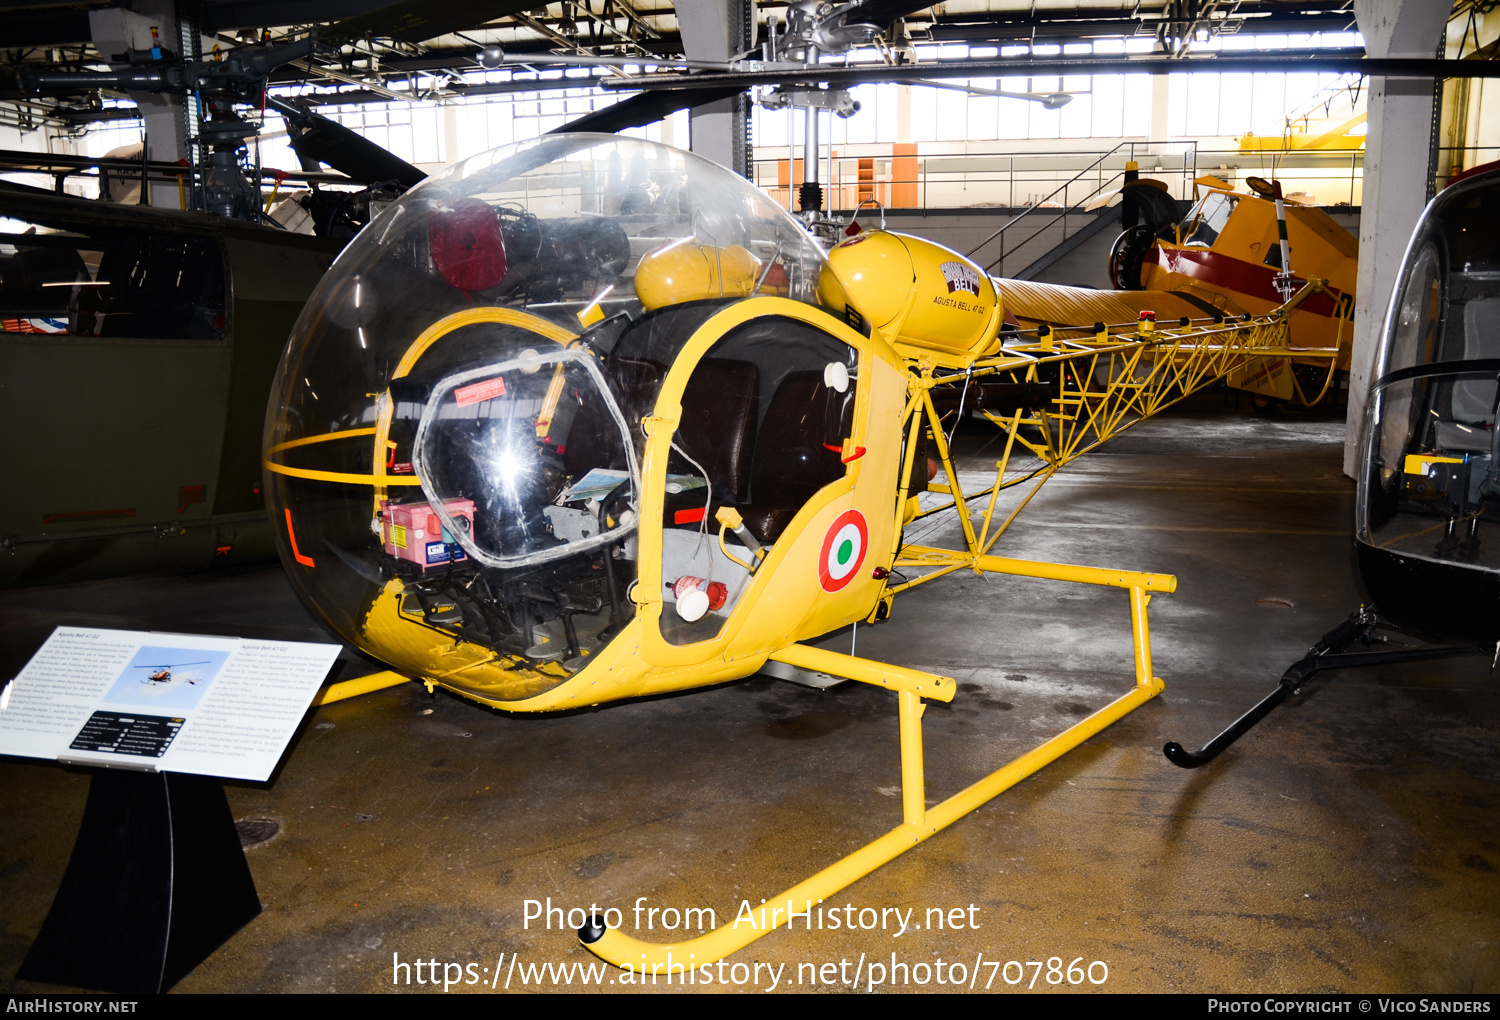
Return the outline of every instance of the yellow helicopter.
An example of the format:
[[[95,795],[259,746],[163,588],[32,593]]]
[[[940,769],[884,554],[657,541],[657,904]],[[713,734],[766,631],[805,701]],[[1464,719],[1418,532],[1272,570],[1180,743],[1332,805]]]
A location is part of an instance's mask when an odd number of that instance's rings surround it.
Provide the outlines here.
[[[509,712],[547,712],[722,683],[761,672],[817,687],[852,679],[898,692],[904,821],[885,836],[773,899],[797,906],[827,897],[955,821],[1161,692],[1152,670],[1147,608],[1153,593],[1175,590],[1171,575],[999,558],[989,551],[1031,495],[1007,512],[999,498],[1016,485],[1038,486],[1069,460],[1192,391],[1256,359],[1287,354],[1287,311],[1316,289],[1310,285],[1271,316],[1098,323],[1082,329],[1007,329],[995,283],[967,259],[929,242],[875,230],[823,251],[796,220],[740,176],[690,154],[642,139],[560,133],[462,161],[411,191],[360,233],[322,282],[295,327],[268,409],[264,468],[282,556],[297,592],[347,641],[390,665],[391,672],[329,688],[323,703],[412,679]],[[1114,702],[932,809],[923,801],[922,702],[954,698],[954,679],[825,649],[809,642],[848,625],[887,619],[896,594],[962,569],[1122,588],[1134,638],[1133,684]],[[592,919],[579,934],[593,953],[621,967],[705,966],[776,928],[735,923],[674,946],[647,944]],[[1007,432],[992,486],[964,492],[932,393],[957,393]],[[907,537],[914,520],[953,513],[964,537],[959,549],[919,545]]]

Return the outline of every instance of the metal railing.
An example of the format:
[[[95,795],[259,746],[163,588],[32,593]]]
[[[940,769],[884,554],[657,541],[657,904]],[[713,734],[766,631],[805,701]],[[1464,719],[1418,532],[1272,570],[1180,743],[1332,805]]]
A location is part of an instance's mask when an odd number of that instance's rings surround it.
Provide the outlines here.
[[[995,242],[999,242],[998,255],[983,266],[1004,276],[1006,257],[1021,250],[1060,221],[1062,235],[1058,243],[1068,240],[1069,188],[1093,173],[1096,179],[1094,189],[1079,203],[1085,206],[1117,181],[1123,182],[1125,169],[1117,171],[1104,178],[1104,163],[1125,149],[1129,160],[1136,160],[1137,142],[1126,142],[1100,153],[1093,161],[1046,196],[1028,205],[966,254],[977,261],[983,261],[979,253]],[[1044,209],[1058,208],[1058,212],[1012,246],[1007,243],[1007,234],[1025,219]],[[1191,165],[1196,169],[1196,144]],[[1055,202],[1058,195],[1063,195],[1063,202]],[[1184,172],[1190,163],[1184,158]],[[1028,226],[1035,225],[1034,219]]]
[[[831,210],[852,210],[863,197],[874,197],[886,209],[920,211],[983,208],[1009,210],[1035,205],[1055,196],[1060,181],[1079,176],[1079,162],[1089,168],[1101,155],[1101,149],[1084,149],[1031,151],[999,150],[944,152],[938,146],[925,144],[919,154],[894,153],[886,146],[872,152],[823,155],[820,159],[820,173]],[[1189,198],[1196,155],[1196,142],[1145,142],[1137,140],[1114,145],[1122,169],[1127,157],[1143,161],[1143,172],[1168,179],[1173,194]],[[802,159],[762,155],[753,161],[752,180],[788,209],[795,211]],[[877,165],[875,180],[859,180],[860,163]],[[1074,206],[1086,199],[1070,191],[1060,204]]]
[[[1187,201],[1194,197],[1192,181],[1200,172],[1223,174],[1234,182],[1248,175],[1283,179],[1288,191],[1305,190],[1315,195],[1320,205],[1360,205],[1364,149],[1275,150],[1203,149],[1193,140],[1150,142],[1137,140],[1113,146],[1118,167],[1111,167],[1109,158],[1087,175],[1104,150],[999,151],[942,152],[942,143],[922,143],[918,154],[895,154],[887,147],[827,157],[826,152],[820,164],[831,210],[851,210],[858,204],[862,187],[891,212],[923,215],[984,208],[1004,215],[1054,199],[1069,209],[1069,221],[1105,183],[1101,176],[1121,170],[1127,157],[1139,161],[1142,175],[1164,181],[1173,197]],[[751,178],[788,209],[794,209],[800,161],[768,156],[761,149]],[[1454,161],[1466,166],[1500,156],[1500,147],[1483,148],[1452,149]],[[858,181],[858,164],[875,162],[875,181]],[[1447,179],[1439,168],[1440,186]],[[1074,178],[1066,190],[1058,186]]]
[[[1438,149],[1439,157],[1438,166],[1434,167],[1436,188],[1441,189],[1450,180],[1462,172],[1484,164],[1500,160],[1500,146],[1443,146]]]

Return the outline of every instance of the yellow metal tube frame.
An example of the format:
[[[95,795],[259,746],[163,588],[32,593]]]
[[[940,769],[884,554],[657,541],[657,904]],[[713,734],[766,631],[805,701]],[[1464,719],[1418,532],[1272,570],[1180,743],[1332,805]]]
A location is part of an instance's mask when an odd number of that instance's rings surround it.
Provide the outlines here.
[[[1147,612],[1152,592],[1174,592],[1177,579],[1169,575],[1016,560],[986,554],[1020,509],[991,531],[997,492],[1036,474],[1006,482],[1005,474],[1016,442],[1034,451],[1046,464],[1037,485],[1021,505],[1063,464],[1226,372],[1245,357],[1263,354],[1275,341],[1285,342],[1285,317],[1272,315],[1253,323],[1157,331],[1146,324],[1135,338],[1110,337],[1107,330],[1087,340],[1056,340],[1047,330],[1036,349],[1012,351],[974,366],[981,375],[1021,376],[1035,383],[1042,361],[1069,361],[1078,366],[1075,389],[1063,382],[1057,401],[1060,413],[1017,411],[1005,420],[989,415],[1009,433],[980,531],[976,533],[930,389],[940,381],[929,358],[918,361],[902,420],[908,439],[901,467],[893,557],[897,565],[925,568],[928,572],[886,590],[893,594],[960,569],[1123,588],[1129,591],[1135,682],[1130,692],[931,809],[925,807],[925,778],[921,726],[925,699],[952,700],[955,685],[951,679],[796,644],[772,654],[772,660],[891,689],[898,695],[903,821],[897,828],[766,902],[761,923],[737,920],[698,937],[671,944],[649,943],[608,927],[586,946],[597,956],[620,967],[651,974],[691,970],[714,963],[774,930],[991,800],[1160,693],[1165,686],[1153,673]],[[914,452],[921,429],[930,427],[936,455],[948,482],[924,487],[951,495],[963,533],[965,550],[953,550],[901,544],[906,498],[915,471]],[[1092,381],[1101,358],[1109,359],[1104,392],[1094,392]],[[1019,435],[1023,423],[1040,427],[1043,442],[1036,444]],[[1152,354],[1149,370],[1141,367],[1148,346]]]
[[[805,912],[970,813],[1139,707],[1165,689],[1161,680],[1153,677],[1146,614],[1150,591],[1173,591],[1177,580],[1169,575],[1132,573],[1066,565],[1034,563],[983,556],[978,565],[983,570],[1128,588],[1130,594],[1136,682],[1130,692],[929,810],[925,805],[925,778],[921,726],[925,698],[950,702],[956,689],[953,679],[798,644],[777,651],[774,660],[896,690],[898,695],[903,821],[893,830],[764,903],[760,923],[739,918],[698,937],[667,944],[647,942],[608,927],[592,942],[581,940],[592,953],[617,967],[644,974],[686,973],[719,961]]]

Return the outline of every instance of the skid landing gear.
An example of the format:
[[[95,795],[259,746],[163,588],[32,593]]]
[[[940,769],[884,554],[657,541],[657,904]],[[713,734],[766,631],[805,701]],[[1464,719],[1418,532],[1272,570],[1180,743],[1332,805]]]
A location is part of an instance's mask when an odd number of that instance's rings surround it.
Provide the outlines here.
[[[761,925],[738,920],[699,936],[671,944],[644,942],[607,925],[599,915],[591,916],[577,931],[581,943],[598,957],[622,969],[649,974],[683,973],[719,961],[808,910],[964,817],[1158,695],[1165,685],[1153,675],[1147,615],[1150,593],[1175,590],[1174,576],[1022,561],[980,555],[964,559],[960,564],[985,572],[1073,581],[1125,589],[1129,594],[1136,680],[1129,691],[1084,719],[939,804],[927,808],[921,722],[926,700],[952,701],[956,685],[953,679],[795,643],[773,653],[770,659],[806,671],[867,683],[897,692],[899,699],[899,732],[903,821],[888,833],[764,903]]]
[[[1180,767],[1190,769],[1201,767],[1214,759],[1290,696],[1299,692],[1303,684],[1320,672],[1359,666],[1371,666],[1483,653],[1487,650],[1471,646],[1394,647],[1376,651],[1346,652],[1349,646],[1358,640],[1367,646],[1386,641],[1373,632],[1385,625],[1372,607],[1361,607],[1312,646],[1307,654],[1289,667],[1274,690],[1197,752],[1190,752],[1176,741],[1165,744],[1163,751],[1168,760]]]

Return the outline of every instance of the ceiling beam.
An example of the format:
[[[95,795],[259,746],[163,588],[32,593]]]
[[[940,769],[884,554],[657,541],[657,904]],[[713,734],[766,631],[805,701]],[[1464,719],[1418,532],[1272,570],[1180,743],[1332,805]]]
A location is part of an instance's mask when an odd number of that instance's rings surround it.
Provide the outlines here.
[[[637,89],[645,91],[701,89],[705,87],[827,84],[844,87],[867,82],[900,82],[928,78],[983,78],[1028,76],[1207,73],[1285,73],[1290,65],[1297,70],[1417,78],[1500,78],[1500,61],[1427,58],[1368,58],[1361,48],[1246,53],[1236,51],[1201,57],[1175,58],[1148,56],[1085,56],[1017,57],[988,60],[934,61],[896,66],[878,64],[753,73],[693,74],[664,74],[600,83],[606,90]]]

